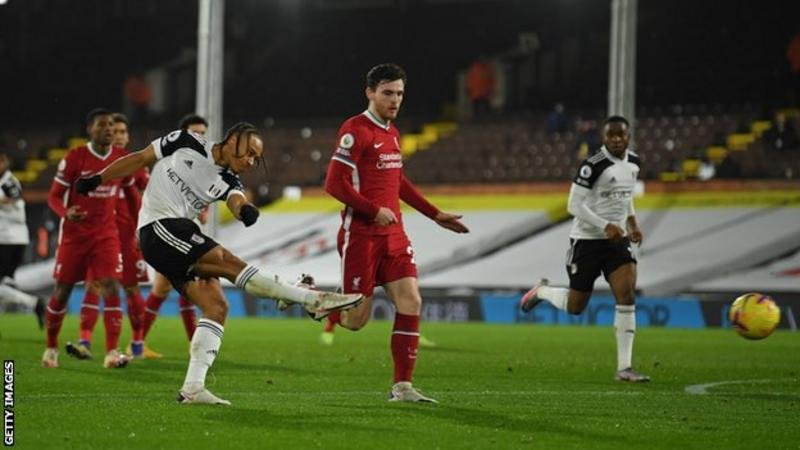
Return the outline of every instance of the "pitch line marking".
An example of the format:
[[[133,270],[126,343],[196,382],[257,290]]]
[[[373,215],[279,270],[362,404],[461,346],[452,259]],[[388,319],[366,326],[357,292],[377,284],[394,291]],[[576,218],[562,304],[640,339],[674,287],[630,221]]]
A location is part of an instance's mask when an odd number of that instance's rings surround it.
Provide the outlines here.
[[[690,385],[685,387],[685,392],[694,395],[704,395],[709,394],[708,389],[724,385],[745,384],[760,384],[774,382],[783,380],[761,379],[754,380],[731,380],[708,383]]]

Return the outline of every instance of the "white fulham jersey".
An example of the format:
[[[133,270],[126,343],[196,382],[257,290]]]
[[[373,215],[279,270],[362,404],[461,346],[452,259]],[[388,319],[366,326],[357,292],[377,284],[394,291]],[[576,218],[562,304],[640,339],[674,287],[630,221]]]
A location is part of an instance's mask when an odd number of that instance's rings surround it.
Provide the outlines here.
[[[22,197],[22,192],[20,183],[12,173],[11,170],[7,170],[0,175],[0,244],[7,245],[27,245],[29,242],[29,232],[26,224],[25,203]]]
[[[626,229],[625,221],[633,210],[632,204],[634,188],[636,184],[640,168],[640,161],[639,156],[627,149],[621,158],[614,157],[604,146],[598,152],[585,160],[580,166],[576,175],[573,180],[570,202],[577,196],[584,196],[583,206],[600,218]],[[569,236],[574,239],[607,239],[604,228],[575,216]]]
[[[137,229],[158,220],[168,218],[184,218],[192,220],[208,205],[218,200],[227,200],[230,195],[237,194],[244,195],[244,189],[238,175],[227,169],[215,164],[212,153],[213,144],[207,141],[201,136],[190,131],[176,130],[163,137],[152,142],[158,162],[154,166],[150,179],[143,196]]]

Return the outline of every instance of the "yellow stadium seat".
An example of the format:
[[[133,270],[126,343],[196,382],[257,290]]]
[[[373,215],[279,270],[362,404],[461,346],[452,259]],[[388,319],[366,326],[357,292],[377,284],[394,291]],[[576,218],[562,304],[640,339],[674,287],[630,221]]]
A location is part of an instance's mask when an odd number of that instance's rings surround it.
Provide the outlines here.
[[[34,171],[26,170],[21,171],[12,171],[13,175],[22,183],[28,183],[34,181],[38,176],[38,172]]]
[[[38,172],[44,170],[48,166],[48,162],[46,160],[34,159],[28,159],[26,162],[26,171],[31,171]]]
[[[88,141],[84,138],[80,137],[73,137],[68,140],[68,149],[72,149],[86,144],[87,142]]]
[[[800,117],[800,109],[796,108],[784,108],[782,109],[778,109],[775,113],[783,114],[788,118],[796,118]]]
[[[61,148],[52,148],[48,150],[47,156],[50,163],[57,163],[66,156],[68,150]]]
[[[752,133],[737,133],[728,135],[727,140],[727,148],[731,150],[741,151],[743,150],[747,150],[748,146],[755,141],[755,135]]]
[[[407,134],[401,137],[401,153],[405,156],[411,155],[418,150],[418,140],[416,135],[411,134]]]
[[[751,132],[754,134],[756,138],[760,138],[765,131],[769,130],[772,126],[772,121],[754,121],[751,125]]]
[[[690,159],[685,159],[682,163],[682,172],[685,178],[693,178],[697,176],[700,166],[700,160],[696,159]]]
[[[727,155],[728,152],[726,148],[721,146],[711,146],[706,149],[706,155],[711,163],[717,164],[723,160]]]
[[[660,180],[666,182],[672,182],[683,181],[685,177],[682,173],[675,172],[671,172],[667,171],[668,172],[660,172]]]

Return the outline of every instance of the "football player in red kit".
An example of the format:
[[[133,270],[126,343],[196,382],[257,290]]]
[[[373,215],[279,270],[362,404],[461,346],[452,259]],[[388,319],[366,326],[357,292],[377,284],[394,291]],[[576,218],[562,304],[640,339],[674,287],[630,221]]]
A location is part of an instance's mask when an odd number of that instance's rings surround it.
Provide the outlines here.
[[[131,357],[143,357],[143,334],[144,300],[141,295],[138,283],[148,281],[147,267],[136,240],[136,224],[141,200],[139,194],[130,199],[125,195],[124,190],[120,190],[116,206],[116,219],[121,247],[123,268],[121,282],[126,295],[128,315],[132,331],[132,341],[127,352]],[[92,358],[91,347],[92,334],[99,314],[99,298],[101,291],[101,285],[95,279],[90,270],[86,283],[86,290],[80,312],[80,338],[77,344],[67,343],[66,349],[69,354],[80,359]],[[122,114],[116,112],[113,116],[113,137],[112,146],[125,149],[125,155],[130,141],[127,118]],[[149,172],[144,167],[133,175],[134,184],[138,191],[143,191],[149,179]]]
[[[445,228],[461,234],[470,231],[460,220],[461,216],[442,212],[429,202],[404,175],[399,132],[392,122],[397,116],[405,91],[406,73],[396,64],[382,64],[372,68],[367,74],[365,94],[369,101],[368,110],[345,121],[339,132],[338,144],[329,164],[325,186],[326,191],[345,205],[342,215],[343,222],[338,235],[338,249],[341,256],[343,293],[362,293],[366,300],[357,307],[329,315],[330,321],[350,330],[357,330],[365,326],[371,315],[373,290],[376,285],[381,285],[396,308],[391,344],[394,367],[394,383],[389,397],[390,401],[436,402],[415,389],[411,382],[417,356],[421,302],[412,247],[403,227],[400,211],[400,199]]]
[[[54,274],[56,285],[47,307],[46,316],[47,344],[42,360],[42,366],[51,368],[58,367],[58,337],[73,285],[85,279],[89,269],[108,295],[105,299],[104,320],[106,331],[106,355],[103,365],[108,368],[124,367],[129,360],[117,350],[122,319],[122,313],[118,294],[122,265],[118,232],[115,217],[116,204],[120,189],[125,188],[127,193],[135,191],[132,178],[108,181],[89,196],[80,196],[74,192],[73,185],[78,179],[98,172],[120,157],[124,156],[124,150],[112,146],[113,132],[113,120],[111,111],[96,108],[87,115],[87,130],[91,141],[83,146],[71,150],[60,163],[48,196],[48,205],[61,218],[59,239]]]

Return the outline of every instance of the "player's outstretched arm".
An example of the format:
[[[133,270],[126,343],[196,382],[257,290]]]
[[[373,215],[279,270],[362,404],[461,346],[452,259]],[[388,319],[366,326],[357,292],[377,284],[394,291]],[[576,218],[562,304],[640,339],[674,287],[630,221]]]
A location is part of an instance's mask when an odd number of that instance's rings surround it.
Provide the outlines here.
[[[470,230],[459,220],[464,216],[460,215],[457,215],[444,212],[440,212],[434,219],[436,223],[442,227],[457,233],[469,233]]]
[[[439,225],[457,233],[468,233],[469,229],[459,220],[464,216],[446,213],[441,211],[428,201],[409,179],[402,174],[400,190],[400,198],[406,203],[414,208],[421,213],[435,221]]]
[[[150,165],[156,161],[155,149],[151,144],[143,150],[133,153],[116,160],[98,174],[88,178],[80,178],[76,184],[76,189],[80,194],[85,194],[94,190],[105,181],[121,178],[131,175],[138,170],[142,168]]]

